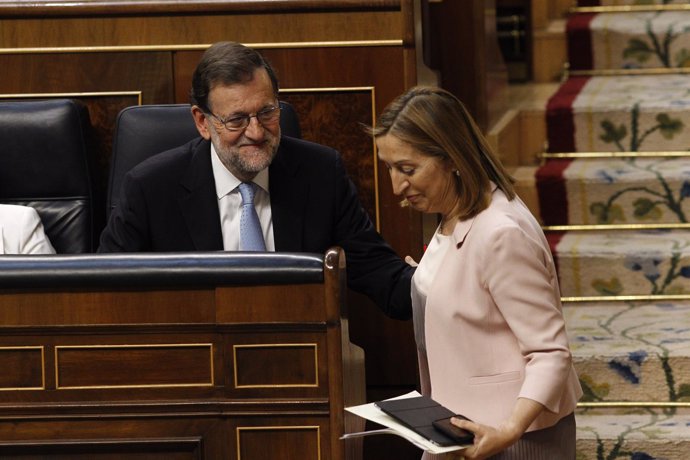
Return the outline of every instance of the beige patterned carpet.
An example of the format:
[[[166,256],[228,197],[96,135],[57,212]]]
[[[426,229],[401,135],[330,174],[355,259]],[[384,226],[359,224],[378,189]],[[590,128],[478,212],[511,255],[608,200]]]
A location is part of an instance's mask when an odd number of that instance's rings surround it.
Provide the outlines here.
[[[661,0],[579,0],[582,7],[646,7],[641,11],[574,10],[568,20],[567,37],[571,73],[546,106],[548,147],[536,176],[541,218],[557,262],[569,338],[575,363],[585,394],[578,409],[578,460],[651,459],[690,460],[690,115],[690,55],[690,1]],[[649,11],[651,5],[660,5],[659,11]]]

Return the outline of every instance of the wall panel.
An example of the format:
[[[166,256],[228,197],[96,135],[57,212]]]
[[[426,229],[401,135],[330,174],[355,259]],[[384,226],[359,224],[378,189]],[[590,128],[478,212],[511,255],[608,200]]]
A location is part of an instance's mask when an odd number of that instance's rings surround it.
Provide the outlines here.
[[[16,50],[12,52],[4,52],[0,49],[0,66],[3,70],[3,76],[0,82],[0,93],[70,93],[138,91],[142,93],[142,102],[146,104],[169,102],[173,96],[172,59],[169,52],[33,52],[26,50]]]
[[[245,43],[345,41],[376,40],[395,40],[399,38],[402,26],[400,14],[396,11],[384,12],[364,12],[343,11],[334,13],[306,12],[292,15],[289,21],[281,22],[281,14],[255,14],[132,16],[20,19],[5,21],[0,29],[0,40],[5,48],[79,47],[110,46],[128,47],[173,46],[193,44],[207,44],[239,37]],[[370,26],[375,22],[379,27],[375,29]]]

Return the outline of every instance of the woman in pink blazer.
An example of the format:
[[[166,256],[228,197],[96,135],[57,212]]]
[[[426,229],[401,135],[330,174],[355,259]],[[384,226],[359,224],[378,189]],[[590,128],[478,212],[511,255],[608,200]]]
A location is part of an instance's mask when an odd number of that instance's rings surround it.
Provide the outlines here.
[[[540,225],[515,193],[511,180],[461,102],[450,93],[438,88],[416,87],[399,97],[383,113],[374,129],[379,158],[389,169],[394,193],[405,197],[404,203],[423,213],[439,213],[442,219],[414,275],[412,286],[415,335],[417,343],[422,392],[454,411],[468,417],[473,422],[454,420],[457,425],[475,433],[474,444],[460,453],[467,459],[575,459],[575,422],[573,412],[582,393],[572,362],[562,313],[555,264]],[[456,454],[442,458],[463,458]]]

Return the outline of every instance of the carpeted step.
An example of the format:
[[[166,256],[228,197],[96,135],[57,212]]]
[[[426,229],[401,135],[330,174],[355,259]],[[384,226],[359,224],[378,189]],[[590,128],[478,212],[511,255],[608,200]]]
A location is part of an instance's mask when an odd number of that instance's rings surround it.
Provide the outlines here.
[[[685,151],[690,150],[690,74],[665,74],[659,75],[572,77],[565,81],[548,101],[546,118],[548,147],[548,152],[636,152]]]
[[[577,429],[577,460],[608,460],[619,459],[642,460],[688,460],[690,456],[690,414],[680,410],[675,412],[667,409],[632,409],[626,414],[602,414],[597,411],[580,412],[576,415]]]
[[[643,402],[647,403],[690,402],[690,300],[673,302],[667,301],[628,303],[621,302],[601,303],[565,303],[563,310],[574,363],[585,394],[580,402]]]
[[[544,225],[592,225],[615,224],[654,225],[688,223],[690,218],[690,152],[687,156],[581,158],[549,158],[535,173],[539,201],[540,217]]]
[[[673,12],[597,13],[580,14],[569,20],[569,50],[580,49],[578,57],[571,56],[570,69],[605,69],[611,76],[570,76],[548,102],[546,120],[549,153],[565,152],[567,158],[547,158],[530,182],[523,179],[521,195],[528,195],[545,225],[638,225],[684,227],[690,212],[685,199],[690,196],[690,143],[690,74],[676,68],[690,63],[690,10]],[[690,293],[690,229],[620,230],[593,230],[546,231],[557,265],[573,359],[585,393],[577,412],[577,459],[607,460],[690,459],[690,299],[684,300]],[[646,8],[655,3],[664,11],[674,3],[690,3],[670,0],[579,0],[577,5]],[[652,75],[643,67],[668,67]],[[649,152],[644,157],[624,152]]]
[[[674,230],[573,231],[561,232],[546,232],[553,255],[556,260],[562,297],[638,296],[690,294],[690,230],[676,229]]]
[[[578,460],[600,460],[622,458],[641,460],[654,459],[687,460],[690,449],[690,300],[674,302],[666,301],[629,303],[617,302],[595,303],[565,303],[564,312],[574,362],[585,393],[576,411]]]
[[[628,69],[682,68],[690,65],[690,11],[632,11],[630,12],[580,13],[569,15],[566,27],[569,67],[571,71],[590,70]]]

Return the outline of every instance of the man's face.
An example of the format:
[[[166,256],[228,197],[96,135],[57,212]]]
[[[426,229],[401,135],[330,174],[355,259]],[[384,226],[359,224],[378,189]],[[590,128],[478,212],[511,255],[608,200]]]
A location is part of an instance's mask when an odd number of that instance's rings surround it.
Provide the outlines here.
[[[211,140],[223,165],[240,180],[249,181],[255,177],[258,172],[268,167],[277,151],[280,138],[279,117],[274,121],[261,123],[254,115],[249,120],[249,124],[244,128],[232,131],[227,129],[219,120],[228,120],[233,118],[256,114],[279,104],[273,92],[271,81],[265,69],[259,68],[254,73],[252,80],[248,82],[229,85],[220,84],[212,87],[208,99],[208,108],[213,114],[205,114],[199,107],[193,106],[192,111],[198,129],[203,138]]]

